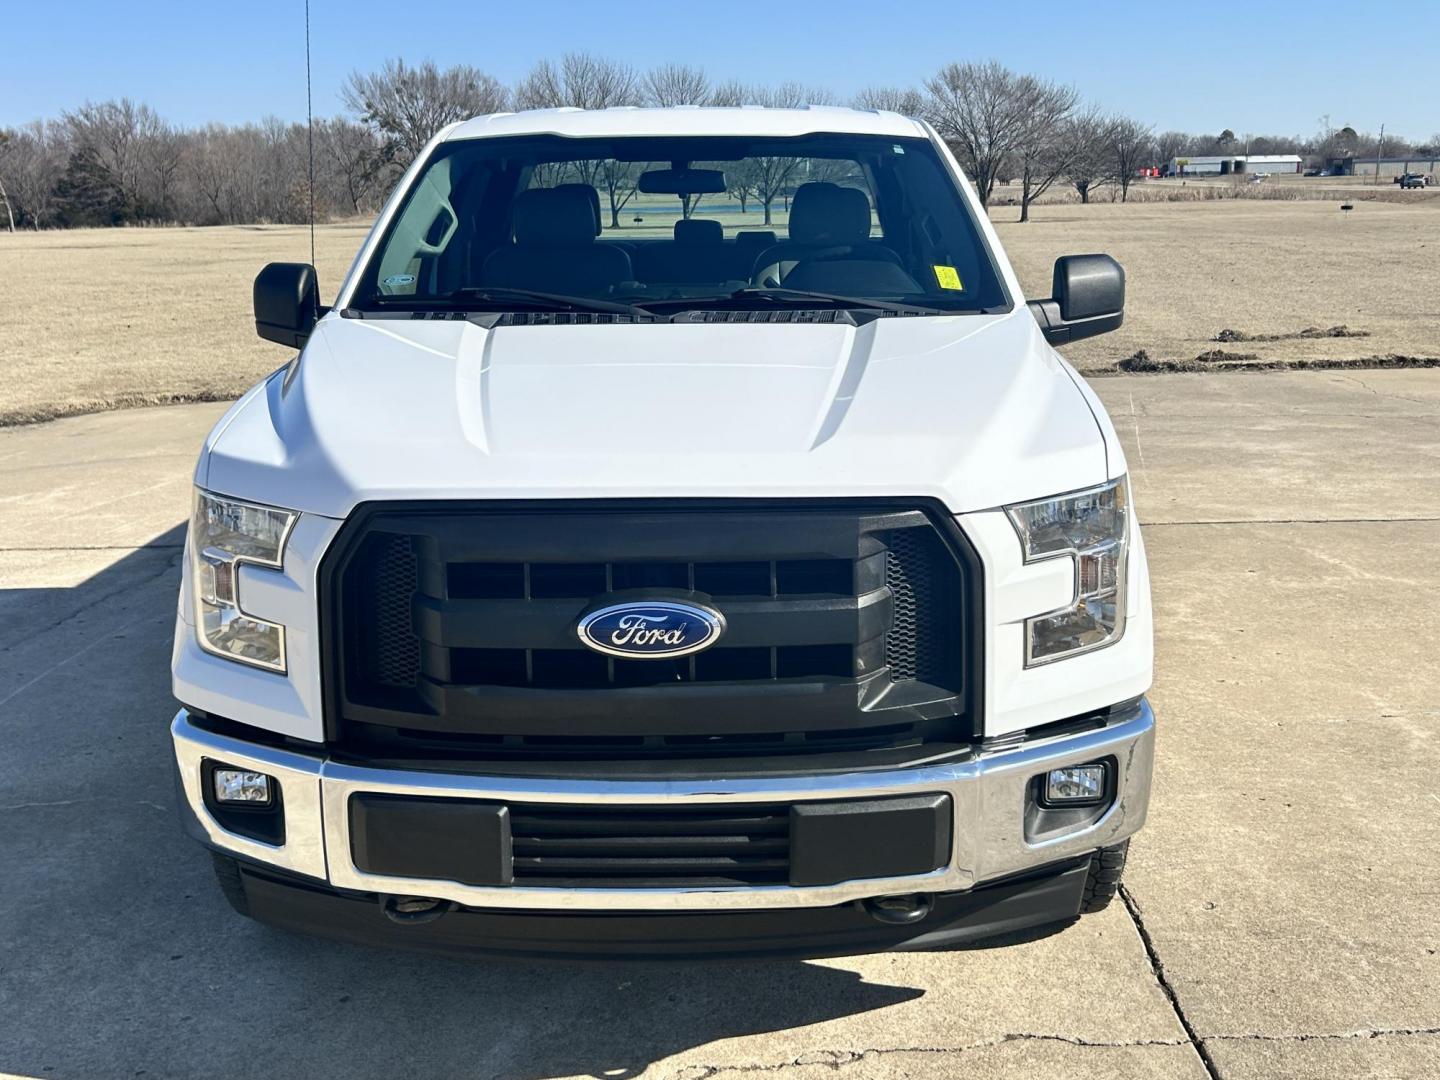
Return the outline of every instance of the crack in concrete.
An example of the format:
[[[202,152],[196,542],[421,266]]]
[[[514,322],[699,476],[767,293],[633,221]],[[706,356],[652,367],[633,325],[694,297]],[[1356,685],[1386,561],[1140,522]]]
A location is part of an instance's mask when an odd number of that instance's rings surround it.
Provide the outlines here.
[[[85,613],[91,611],[128,590],[145,586],[172,572],[179,562],[174,557],[165,559],[162,566],[157,570],[137,580],[124,583],[119,585],[95,599],[87,601],[84,606],[61,617],[44,627],[34,629],[29,632],[24,643],[29,644],[41,636],[61,627]],[[0,647],[0,656],[17,649],[18,644]],[[157,548],[154,550],[171,550],[167,548]]]
[[[162,566],[156,571],[137,580],[120,585],[75,611],[63,616],[47,626],[33,631],[24,639],[23,644],[32,644],[42,636],[56,630],[114,598],[130,590],[142,588],[172,574],[178,559],[171,557],[165,559]],[[59,669],[110,639],[118,632],[119,628],[114,627],[97,635],[87,644],[49,666],[11,691],[0,699],[0,706],[5,705]],[[20,647],[21,642],[0,648],[0,657],[4,657]]]
[[[1337,373],[1339,378],[1355,383],[1377,397],[1383,397],[1425,405],[1430,404],[1428,400],[1392,393],[1379,391],[1361,379],[1352,375]]]
[[[1000,1036],[952,1046],[915,1046],[875,1047],[856,1050],[814,1049],[783,1062],[730,1065],[695,1064],[682,1067],[679,1071],[667,1074],[676,1080],[705,1080],[728,1073],[770,1073],[795,1068],[816,1066],[839,1070],[868,1058],[899,1054],[936,1055],[957,1054],[1001,1046],[1012,1042],[1035,1041],[1057,1042],[1078,1047],[1110,1049],[1187,1046],[1186,1040],[1145,1039],[1109,1041],[1105,1040],[1091,1040],[1076,1036],[1047,1033],[1012,1032]]]
[[[112,799],[101,797],[96,798],[30,802],[5,805],[0,805],[0,812],[7,812],[30,809],[50,808],[92,804],[99,802],[103,802],[114,805]],[[164,813],[169,813],[167,808],[150,800],[132,800],[133,804],[148,807]]]
[[[1424,1027],[1420,1028],[1368,1028],[1345,1032],[1295,1033],[1283,1034],[1247,1033],[1224,1033],[1204,1036],[1209,1041],[1239,1041],[1294,1042],[1375,1039],[1388,1037],[1427,1036],[1440,1035],[1440,1027]]]
[[[1221,1080],[1221,1074],[1209,1051],[1204,1039],[1199,1035],[1184,1010],[1176,990],[1170,982],[1153,940],[1145,924],[1140,907],[1127,887],[1122,883],[1118,889],[1118,894],[1139,936],[1155,979],[1197,1055],[1210,1080]]]
[[[1113,1049],[1192,1046],[1190,1039],[1091,1040],[1076,1036],[1051,1033],[1013,1032],[997,1037],[951,1046],[917,1046],[875,1047],[853,1050],[820,1049],[809,1051],[783,1062],[724,1065],[697,1064],[684,1066],[679,1071],[667,1074],[675,1080],[705,1080],[725,1074],[763,1074],[810,1066],[825,1067],[837,1071],[870,1057],[899,1054],[936,1055],[957,1054],[996,1047],[1019,1041],[1045,1041],[1085,1048]],[[1432,1028],[1371,1028],[1348,1032],[1302,1033],[1278,1035],[1255,1033],[1228,1033],[1205,1036],[1207,1041],[1248,1041],[1299,1042],[1324,1040],[1373,1039],[1394,1036],[1425,1036],[1440,1035],[1440,1027]]]

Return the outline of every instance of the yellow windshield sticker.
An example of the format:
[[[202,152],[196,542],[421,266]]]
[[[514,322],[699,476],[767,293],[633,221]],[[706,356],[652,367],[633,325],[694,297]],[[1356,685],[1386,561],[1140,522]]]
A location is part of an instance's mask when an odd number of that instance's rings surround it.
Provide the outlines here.
[[[960,277],[955,267],[948,265],[934,265],[933,268],[939,287],[948,290],[963,291],[964,287]]]

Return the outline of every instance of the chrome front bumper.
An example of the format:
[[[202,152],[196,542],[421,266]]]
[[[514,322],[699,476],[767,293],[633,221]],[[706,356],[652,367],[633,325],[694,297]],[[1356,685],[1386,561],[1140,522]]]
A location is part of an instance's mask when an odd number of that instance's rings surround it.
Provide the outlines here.
[[[877,896],[958,891],[1122,841],[1142,827],[1147,813],[1153,757],[1154,719],[1148,703],[1142,702],[1138,716],[1081,734],[1025,742],[952,764],[877,772],[735,779],[600,781],[493,777],[366,768],[253,744],[203,731],[181,709],[171,726],[181,786],[191,812],[211,846],[239,857],[324,881],[337,889],[439,898],[478,908],[542,911],[745,910],[826,906]],[[352,862],[347,807],[351,795],[362,792],[574,805],[679,805],[818,801],[947,792],[955,810],[951,864],[927,874],[858,880],[814,887],[768,886],[657,888],[593,888],[481,887],[440,880],[390,877],[364,873]],[[1033,843],[1026,839],[1025,818],[1032,778],[1051,769],[1113,756],[1117,764],[1115,801],[1099,819]],[[200,787],[205,759],[269,774],[281,783],[286,842],[273,846],[226,831],[208,811]]]

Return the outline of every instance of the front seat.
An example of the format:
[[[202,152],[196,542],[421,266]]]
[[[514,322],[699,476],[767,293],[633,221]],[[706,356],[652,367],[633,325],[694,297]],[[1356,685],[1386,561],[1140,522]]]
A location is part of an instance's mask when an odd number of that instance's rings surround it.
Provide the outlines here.
[[[757,284],[774,286],[783,283],[785,277],[799,262],[818,259],[857,259],[899,262],[893,251],[869,240],[871,217],[869,200],[863,191],[826,182],[809,182],[798,187],[792,199],[789,220],[789,239],[765,249],[755,259],[750,278]]]
[[[600,226],[592,200],[585,192],[572,188],[532,188],[517,195],[512,206],[513,243],[496,249],[484,260],[480,276],[482,286],[518,288],[567,294],[596,295],[615,285],[634,279],[630,259],[622,249],[594,243]]]

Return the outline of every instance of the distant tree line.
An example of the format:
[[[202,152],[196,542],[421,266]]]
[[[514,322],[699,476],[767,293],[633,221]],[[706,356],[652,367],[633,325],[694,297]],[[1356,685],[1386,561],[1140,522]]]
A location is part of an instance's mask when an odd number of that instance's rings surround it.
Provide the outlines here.
[[[149,224],[299,223],[307,220],[310,206],[309,132],[304,124],[268,118],[257,123],[182,128],[169,123],[147,106],[125,98],[80,106],[63,115],[0,131],[0,228],[41,228]],[[1347,128],[1327,129],[1312,138],[1154,132],[1149,124],[1085,104],[1073,87],[990,63],[951,63],[916,87],[873,87],[860,92],[851,103],[928,119],[950,145],[988,206],[1000,184],[1017,185],[1021,221],[1034,201],[1056,185],[1069,185],[1087,202],[1100,189],[1123,201],[1139,171],[1185,155],[1297,153],[1313,159],[1374,155],[1382,149],[1379,138]],[[713,80],[701,68],[671,63],[645,70],[585,52],[540,61],[512,87],[474,67],[388,61],[379,71],[352,74],[341,92],[349,114],[315,121],[313,205],[322,220],[373,214],[402,172],[437,131],[453,121],[502,110],[572,106],[591,109],[628,105],[816,105],[840,103],[836,95],[822,87],[799,84],[759,85]],[[769,222],[772,205],[794,186],[788,159],[772,159],[732,176],[730,195],[746,209],[753,202]],[[612,226],[635,192],[629,172],[597,162],[592,181],[606,202]],[[1419,146],[1390,134],[1382,142],[1386,155],[1440,151],[1440,134]]]

